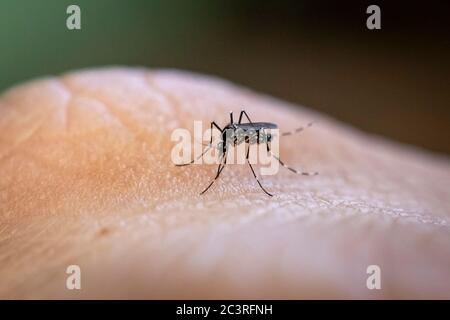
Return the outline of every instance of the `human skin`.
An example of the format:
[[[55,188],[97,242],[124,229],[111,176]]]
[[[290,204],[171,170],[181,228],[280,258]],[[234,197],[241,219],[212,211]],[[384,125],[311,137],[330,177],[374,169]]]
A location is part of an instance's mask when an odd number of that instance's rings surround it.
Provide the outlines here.
[[[81,71],[27,83],[6,91],[0,100],[0,298],[267,298],[450,298],[450,167],[448,159],[366,134],[313,111],[286,103],[215,78],[176,71],[121,68],[107,68]],[[321,173],[312,177],[295,175],[281,167],[277,175],[263,177],[261,181],[273,197],[263,194],[246,165],[228,165],[206,195],[199,195],[215,175],[217,165],[194,165],[177,168],[171,161],[171,132],[177,128],[193,129],[193,120],[202,120],[204,130],[213,119],[222,127],[229,121],[229,112],[234,111],[235,119],[243,107],[254,121],[270,121],[278,124],[282,131],[289,131],[314,120],[316,125],[297,135],[282,137],[279,156],[292,167]],[[68,265],[80,265],[82,290],[67,290]],[[381,270],[381,290],[369,290],[366,285],[369,265],[378,265]]]

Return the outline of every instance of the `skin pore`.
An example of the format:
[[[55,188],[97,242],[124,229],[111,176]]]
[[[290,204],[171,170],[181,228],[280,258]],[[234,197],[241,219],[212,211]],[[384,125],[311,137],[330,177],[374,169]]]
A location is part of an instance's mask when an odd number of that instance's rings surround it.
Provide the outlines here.
[[[77,72],[30,82],[8,90],[0,100],[0,298],[450,298],[450,165],[448,159],[365,134],[318,113],[259,94],[219,79],[177,71],[118,68],[104,68]],[[280,142],[280,158],[292,167],[321,174],[311,177],[295,175],[281,167],[277,175],[261,177],[262,185],[275,196],[270,198],[261,191],[247,165],[228,165],[206,195],[198,195],[216,175],[217,165],[174,166],[170,159],[172,146],[171,133],[176,128],[192,129],[194,120],[202,120],[204,131],[214,119],[221,127],[228,122],[230,110],[237,116],[243,107],[254,121],[275,122],[282,131],[289,131],[313,121],[314,126],[297,135],[283,137]],[[81,266],[82,290],[66,290],[66,268],[71,264]],[[378,265],[381,269],[381,290],[369,290],[366,285],[368,265]]]

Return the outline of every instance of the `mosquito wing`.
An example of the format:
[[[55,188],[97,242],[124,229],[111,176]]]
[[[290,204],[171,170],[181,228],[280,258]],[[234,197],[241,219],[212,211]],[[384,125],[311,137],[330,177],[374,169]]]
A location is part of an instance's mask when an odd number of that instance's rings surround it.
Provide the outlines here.
[[[267,122],[254,122],[252,123],[242,123],[238,125],[240,127],[245,130],[252,129],[257,129],[255,130],[264,129],[274,129],[278,128],[276,124]]]

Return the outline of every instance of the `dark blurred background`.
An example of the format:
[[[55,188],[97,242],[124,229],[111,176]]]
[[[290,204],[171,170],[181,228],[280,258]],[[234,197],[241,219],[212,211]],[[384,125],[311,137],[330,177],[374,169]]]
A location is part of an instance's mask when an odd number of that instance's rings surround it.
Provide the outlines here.
[[[450,7],[445,1],[315,1],[311,0],[287,1],[217,1],[209,0],[185,1],[49,0],[43,1],[21,0],[1,0],[0,8],[0,90],[27,79],[83,67],[116,64],[185,69],[217,75],[284,99],[319,110],[368,131],[444,153],[450,154]],[[79,32],[66,29],[66,7],[71,4],[80,5],[82,28]],[[382,29],[373,31],[366,29],[366,7],[371,4],[380,5]]]

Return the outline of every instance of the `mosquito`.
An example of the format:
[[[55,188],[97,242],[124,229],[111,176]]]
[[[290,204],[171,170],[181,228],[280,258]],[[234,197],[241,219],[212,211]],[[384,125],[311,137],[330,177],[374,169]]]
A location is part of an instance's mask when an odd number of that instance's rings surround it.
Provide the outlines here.
[[[223,129],[214,121],[210,122],[211,132],[210,142],[205,150],[197,159],[199,159],[212,147],[213,137],[212,132],[214,127],[220,131],[220,140],[216,147],[218,150],[220,162],[215,177],[209,184],[200,194],[201,195],[207,192],[214,183],[219,177],[225,167],[227,160],[227,149],[232,146],[236,146],[242,143],[247,143],[246,160],[259,186],[266,195],[274,196],[265,189],[259,180],[249,160],[250,145],[255,144],[265,144],[268,153],[272,156],[284,167],[294,173],[309,176],[317,175],[318,172],[311,173],[298,171],[288,166],[278,157],[271,152],[270,145],[272,138],[272,134],[266,130],[279,128],[276,124],[268,122],[252,122],[245,110],[240,111],[238,123],[234,122],[233,117],[233,112],[230,112],[230,121]],[[293,131],[282,133],[281,136],[286,136],[301,132],[306,128],[312,126],[312,122],[305,127],[300,127]],[[177,166],[184,166],[194,164],[195,158],[191,162],[183,164],[177,164]],[[244,115],[248,122],[242,122]]]

